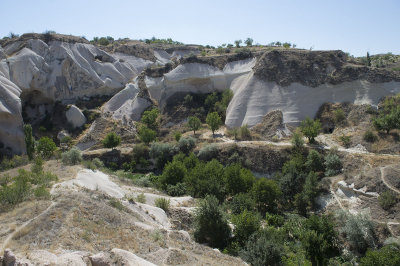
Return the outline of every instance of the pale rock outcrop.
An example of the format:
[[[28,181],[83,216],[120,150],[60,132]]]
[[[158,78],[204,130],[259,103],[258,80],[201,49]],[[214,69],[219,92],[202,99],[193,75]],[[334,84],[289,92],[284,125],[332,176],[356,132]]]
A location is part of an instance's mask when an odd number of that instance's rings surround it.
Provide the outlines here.
[[[120,265],[133,266],[155,266],[155,264],[143,259],[132,253],[128,251],[116,248],[115,248],[111,250],[111,252],[119,263]]]
[[[147,66],[154,62],[132,56],[118,53],[110,54],[88,43],[64,42],[57,40],[46,43],[39,39],[31,39],[26,41],[16,41],[8,44],[0,50],[0,141],[7,147],[18,153],[24,152],[22,124],[22,115],[21,94],[33,92],[44,101],[53,102],[57,100],[64,101],[72,101],[77,98],[100,95],[109,95],[115,93],[124,88],[126,83],[136,76]]]
[[[105,253],[101,252],[94,255],[89,256],[89,260],[90,260],[92,266],[111,266],[112,264],[109,257]]]
[[[77,128],[83,126],[86,122],[86,118],[80,109],[74,105],[71,105],[69,109],[67,110],[66,115],[67,121],[75,128]]]
[[[130,119],[136,121],[140,120],[142,112],[152,104],[148,99],[139,96],[140,89],[139,88],[136,79],[135,82],[127,84],[125,88],[110,99],[104,107],[103,111],[112,113],[112,117],[117,120]]]

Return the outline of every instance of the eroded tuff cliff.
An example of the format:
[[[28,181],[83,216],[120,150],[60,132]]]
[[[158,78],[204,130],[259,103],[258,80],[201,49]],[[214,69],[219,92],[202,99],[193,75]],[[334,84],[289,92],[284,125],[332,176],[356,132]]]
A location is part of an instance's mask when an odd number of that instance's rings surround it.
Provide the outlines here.
[[[104,95],[116,95],[104,106],[103,111],[111,113],[113,119],[138,120],[143,110],[154,103],[162,109],[170,97],[177,93],[205,93],[230,89],[234,92],[234,96],[227,109],[225,124],[230,127],[246,124],[252,126],[258,123],[266,113],[278,109],[283,112],[283,123],[295,123],[309,116],[314,116],[322,103],[329,102],[348,102],[358,104],[377,104],[380,98],[386,95],[400,92],[400,74],[397,72],[355,64],[342,51],[310,51],[297,49],[263,48],[252,52],[246,51],[221,55],[200,56],[198,46],[148,44],[137,41],[116,42],[107,46],[98,46],[91,44],[83,38],[56,34],[25,34],[20,37],[0,42],[0,140],[3,145],[18,153],[24,152],[22,108],[23,104],[50,104],[58,101],[73,103],[78,99]]]

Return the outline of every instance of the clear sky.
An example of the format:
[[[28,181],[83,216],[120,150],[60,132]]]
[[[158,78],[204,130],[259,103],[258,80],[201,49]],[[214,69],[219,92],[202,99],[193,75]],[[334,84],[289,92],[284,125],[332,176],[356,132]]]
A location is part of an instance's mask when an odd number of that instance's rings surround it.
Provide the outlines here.
[[[18,34],[51,30],[61,33],[82,36],[91,39],[95,36],[110,36],[117,38],[145,39],[154,36],[161,38],[169,38],[186,43],[218,45],[249,37],[253,38],[255,43],[265,44],[275,41],[296,43],[297,47],[316,50],[339,49],[357,56],[365,55],[368,50],[372,54],[391,52],[400,55],[400,0],[292,0],[280,1],[244,0],[240,1],[230,0],[143,0],[139,1],[117,0],[100,0],[94,1],[82,0],[0,0],[0,36],[5,36],[12,32]]]

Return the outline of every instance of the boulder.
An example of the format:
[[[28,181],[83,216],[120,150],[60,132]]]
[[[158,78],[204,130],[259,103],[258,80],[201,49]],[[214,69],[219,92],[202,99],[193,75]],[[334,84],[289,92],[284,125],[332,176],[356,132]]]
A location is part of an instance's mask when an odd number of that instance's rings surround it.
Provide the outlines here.
[[[86,118],[80,109],[74,105],[71,105],[69,109],[66,113],[66,117],[68,122],[75,128],[77,128],[83,126],[86,122]]]
[[[91,256],[89,256],[90,263],[91,261],[92,266],[108,266],[112,265],[108,256],[102,252],[99,253]]]

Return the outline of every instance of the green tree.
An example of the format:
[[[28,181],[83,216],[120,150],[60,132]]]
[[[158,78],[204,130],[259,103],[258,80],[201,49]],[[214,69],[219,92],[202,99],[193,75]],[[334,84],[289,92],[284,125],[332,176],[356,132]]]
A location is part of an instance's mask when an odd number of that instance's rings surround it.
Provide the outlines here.
[[[39,139],[36,149],[38,154],[39,154],[44,158],[50,158],[53,154],[56,149],[57,149],[56,145],[53,140],[47,137],[43,137]]]
[[[325,171],[324,170],[324,161],[323,157],[320,153],[315,150],[311,150],[308,155],[306,160],[305,165],[306,166],[308,171],[321,172]]]
[[[383,209],[388,210],[393,206],[396,204],[397,200],[396,201],[396,196],[390,191],[385,191],[380,194],[378,198],[378,201],[380,205]]]
[[[236,40],[234,41],[236,48],[240,48],[240,44],[242,43],[242,40]]]
[[[371,58],[369,52],[367,52],[366,61],[367,59],[367,66],[371,66]]]
[[[189,116],[188,122],[188,126],[189,126],[191,130],[193,130],[195,136],[196,129],[197,131],[200,128],[201,124],[201,123],[200,119],[195,116],[191,116],[190,118]]]
[[[243,192],[247,192],[251,189],[254,182],[255,182],[255,178],[250,170],[242,168],[241,165],[236,163],[225,168],[224,175],[224,177],[226,192],[230,194],[230,195],[234,195]]]
[[[304,145],[303,135],[300,130],[297,130],[293,133],[291,142],[293,146],[294,150],[299,152],[303,149]]]
[[[366,253],[365,257],[361,258],[360,265],[361,266],[396,266],[400,265],[400,248],[398,245],[393,244],[385,246],[378,250],[373,250],[369,249]]]
[[[32,133],[32,128],[30,124],[25,124],[24,127],[25,143],[26,147],[26,151],[30,161],[31,159],[32,161],[35,151],[35,142]]]
[[[159,114],[159,110],[155,108],[143,112],[141,119],[142,124],[143,123],[149,128],[153,130],[157,130],[158,125],[157,123],[157,119]]]
[[[182,162],[178,161],[173,161],[166,164],[162,175],[160,179],[161,184],[164,189],[166,189],[168,185],[175,185],[178,183],[184,182],[183,181],[187,173],[186,167],[185,166]]]
[[[213,196],[206,196],[204,200],[201,201],[199,207],[196,209],[194,217],[194,237],[197,242],[204,243],[208,243],[211,247],[222,248],[226,247],[231,234],[231,231],[226,218],[224,214],[219,205],[218,199]]]
[[[319,120],[312,120],[311,118],[307,117],[306,119],[301,122],[300,129],[303,134],[308,138],[310,144],[315,142],[315,137],[318,136],[318,135],[321,130],[321,124]]]
[[[217,112],[211,112],[213,113],[209,113],[206,118],[206,122],[209,126],[212,132],[214,138],[214,132],[219,128],[222,123],[221,118],[218,114]]]
[[[141,125],[138,130],[139,139],[145,143],[148,144],[156,139],[156,137],[157,133],[153,130],[144,125]]]
[[[255,213],[250,211],[244,210],[242,213],[235,215],[232,216],[232,223],[235,227],[233,231],[233,233],[237,242],[242,246],[244,246],[248,240],[251,235],[255,232],[259,230],[260,226],[260,217],[258,213]]]
[[[102,142],[105,148],[111,148],[113,149],[118,146],[121,142],[121,138],[115,132],[112,132],[108,133]]]
[[[392,129],[400,128],[400,107],[398,108],[394,108],[387,114],[381,113],[378,117],[373,120],[373,124],[375,128],[379,131],[382,130],[386,131],[388,135]]]
[[[269,179],[263,178],[259,178],[254,184],[252,189],[252,193],[257,205],[257,209],[263,214],[267,212],[274,212],[276,208],[276,203],[281,194],[279,187],[275,181]]]
[[[253,42],[253,39],[252,38],[248,38],[243,42],[248,46],[252,46]]]

